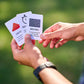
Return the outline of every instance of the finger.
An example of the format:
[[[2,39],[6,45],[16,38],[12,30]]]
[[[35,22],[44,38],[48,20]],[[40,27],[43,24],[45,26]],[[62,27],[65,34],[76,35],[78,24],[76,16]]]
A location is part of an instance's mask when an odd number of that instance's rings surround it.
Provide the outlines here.
[[[45,33],[52,32],[52,29],[48,29],[43,32]],[[39,40],[40,45],[41,44],[46,40],[41,39],[42,40]]]
[[[21,50],[23,45],[20,46],[17,44],[18,49]]]
[[[52,29],[49,29],[45,30],[44,34],[45,33],[52,32]],[[41,44],[46,40],[42,39],[38,41],[40,42],[39,43]]]
[[[69,41],[68,40],[65,40],[64,39],[58,42],[55,47],[58,48],[60,47]],[[56,47],[57,46],[57,47]]]
[[[84,40],[84,36],[79,36],[77,37],[72,39],[72,40],[79,41],[83,41]]]
[[[53,25],[44,31],[44,33],[49,33],[55,31],[61,27],[58,23],[57,23]],[[43,39],[39,41],[40,44],[44,42],[45,40],[44,41]]]
[[[32,44],[35,45],[35,40],[32,40]]]
[[[44,33],[49,33],[55,31],[61,27],[58,23],[57,23],[53,25],[44,31]],[[46,40],[43,39],[39,41],[40,44],[44,42]]]
[[[43,44],[43,40],[42,39],[38,41],[40,45],[42,42]]]
[[[49,28],[45,30],[44,33],[52,32],[53,30],[50,28]],[[41,39],[42,40],[39,40],[40,45],[41,44],[46,40]]]
[[[55,45],[55,48],[59,48],[60,47],[69,41],[64,39],[60,41]]]
[[[33,46],[32,42],[31,37],[28,33],[25,37],[25,47],[29,45]]]
[[[47,47],[51,40],[49,39],[50,40],[46,40],[43,42],[43,46],[46,47]]]
[[[61,47],[61,44],[59,43],[55,45],[55,48],[57,48]]]
[[[13,39],[11,43],[11,48],[14,53],[17,49],[18,49],[16,41]]]
[[[55,45],[60,39],[59,39],[53,38],[55,39],[52,39],[50,44],[50,48],[53,49]]]
[[[35,40],[31,40],[32,44],[35,45]],[[24,45],[24,50],[26,46],[27,45]]]
[[[40,44],[41,44],[46,40],[42,40],[42,39],[38,41],[39,43]]]
[[[42,40],[43,39],[49,39],[58,38],[62,38],[62,33],[64,32],[60,31],[53,31],[55,32],[45,33],[40,36]]]
[[[57,23],[53,25],[47,29],[46,29],[44,33],[47,33],[55,31],[61,27],[59,24],[60,23]]]

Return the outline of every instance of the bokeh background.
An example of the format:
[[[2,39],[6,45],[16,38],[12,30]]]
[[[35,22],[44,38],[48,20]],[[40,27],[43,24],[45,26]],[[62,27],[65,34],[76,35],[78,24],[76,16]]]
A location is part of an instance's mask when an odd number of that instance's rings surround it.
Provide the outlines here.
[[[4,24],[6,22],[12,18],[16,16],[16,14],[25,12],[30,11],[37,14],[43,14],[44,16],[44,24],[43,26],[44,30],[50,26],[57,22],[66,22],[75,23],[84,22],[84,0],[0,0],[0,84],[41,84],[34,76],[32,72],[33,72],[33,69],[29,67],[21,65],[19,65],[15,60],[14,62],[11,50],[10,45],[12,38],[12,37],[6,28]],[[50,49],[49,46],[47,48],[43,48],[43,46],[37,42],[36,41],[36,46],[38,46],[41,50],[44,56],[46,57],[56,65],[59,71],[60,72],[67,78],[75,84],[77,84],[80,77],[80,76],[82,69],[82,64],[84,52],[84,42],[78,42],[70,41],[61,47],[57,49]]]

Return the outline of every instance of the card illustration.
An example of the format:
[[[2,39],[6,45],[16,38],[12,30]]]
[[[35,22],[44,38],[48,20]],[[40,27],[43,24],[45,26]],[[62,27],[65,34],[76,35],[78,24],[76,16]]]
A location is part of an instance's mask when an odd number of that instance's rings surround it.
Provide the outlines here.
[[[24,16],[22,18],[22,22],[25,24],[27,24],[27,17],[24,13]]]
[[[13,23],[13,27],[12,31],[14,31],[20,28],[20,25],[16,23]]]

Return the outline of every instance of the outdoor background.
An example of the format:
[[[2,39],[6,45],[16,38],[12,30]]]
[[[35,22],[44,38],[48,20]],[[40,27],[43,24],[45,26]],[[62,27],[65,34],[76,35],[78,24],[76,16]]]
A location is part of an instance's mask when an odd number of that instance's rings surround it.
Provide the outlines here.
[[[16,14],[25,12],[30,11],[37,14],[43,14],[44,16],[44,22],[43,26],[44,30],[50,26],[57,22],[66,22],[75,23],[84,22],[84,0],[0,0],[0,84],[41,84],[34,76],[32,72],[33,72],[33,70],[32,68],[21,65],[19,65],[15,60],[14,62],[11,50],[10,45],[12,38],[12,37],[7,29],[4,24],[6,22],[16,16]],[[49,46],[46,48],[44,48],[40,43],[39,45],[37,41],[36,43],[36,47],[37,45],[41,50],[44,56],[48,58],[51,61],[57,66],[58,70],[59,71],[67,78],[75,84],[77,84],[81,74],[82,68],[82,64],[84,53],[84,42],[75,42],[71,41],[61,47],[57,49],[50,49]]]

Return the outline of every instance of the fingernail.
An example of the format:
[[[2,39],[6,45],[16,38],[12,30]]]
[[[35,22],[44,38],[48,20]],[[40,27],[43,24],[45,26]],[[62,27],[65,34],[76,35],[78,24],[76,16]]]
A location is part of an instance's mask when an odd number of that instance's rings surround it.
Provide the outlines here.
[[[43,39],[45,39],[45,36],[42,34],[39,36]]]

